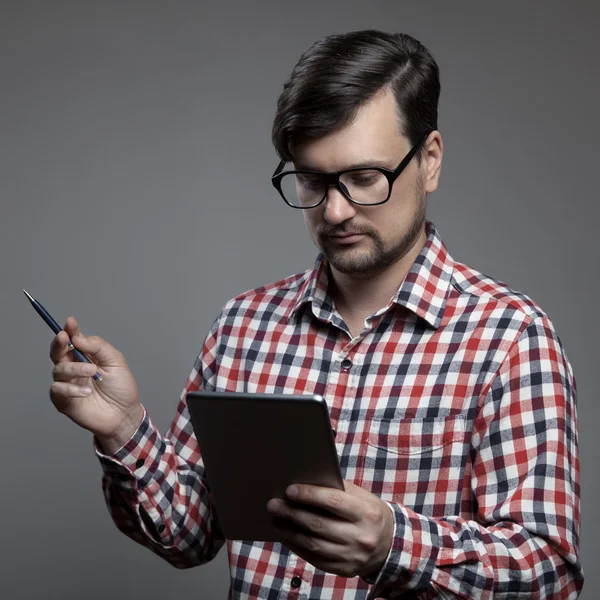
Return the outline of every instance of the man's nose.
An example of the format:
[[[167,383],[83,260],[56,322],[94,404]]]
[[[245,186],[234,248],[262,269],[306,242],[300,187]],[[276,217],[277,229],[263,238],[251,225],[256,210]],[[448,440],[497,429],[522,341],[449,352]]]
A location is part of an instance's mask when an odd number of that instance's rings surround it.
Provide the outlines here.
[[[339,224],[353,217],[356,213],[355,205],[347,198],[341,192],[334,184],[328,188],[327,196],[324,201],[325,205],[324,217],[330,224]]]

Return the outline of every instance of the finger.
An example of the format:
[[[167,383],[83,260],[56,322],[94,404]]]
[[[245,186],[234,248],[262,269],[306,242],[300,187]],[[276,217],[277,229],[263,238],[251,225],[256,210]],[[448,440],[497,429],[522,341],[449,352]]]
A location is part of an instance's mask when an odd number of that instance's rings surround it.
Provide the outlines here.
[[[65,382],[53,382],[50,387],[50,398],[55,407],[61,412],[65,410],[70,403],[74,400],[80,399],[85,397],[92,393],[92,388]]]
[[[370,497],[372,498],[373,494],[367,490],[359,486],[348,480],[344,480],[345,491],[350,494],[354,496],[361,497],[365,498]]]
[[[56,364],[62,361],[73,361],[74,359],[69,350],[69,339],[68,334],[64,331],[60,331],[53,339],[50,346],[50,358],[54,364]]]
[[[80,333],[77,321],[74,317],[70,316],[67,320],[63,329],[63,331],[59,332],[52,341],[50,351],[50,358],[55,364],[61,361],[73,361],[75,360],[70,351],[71,338]]]
[[[282,537],[280,543],[292,552],[307,562],[320,570],[330,573],[334,573],[333,569],[328,567],[325,563],[322,558],[302,547],[295,544],[291,541]]]
[[[347,549],[344,545],[335,544],[329,541],[320,539],[300,532],[288,532],[284,530],[278,530],[280,537],[280,542],[293,552],[321,570],[334,573],[341,567],[340,562],[340,558],[347,555]]]
[[[350,528],[355,527],[346,520],[342,520],[335,516],[321,509],[312,510],[308,510],[299,505],[295,505],[280,499],[271,499],[267,505],[269,512],[274,515],[277,521],[283,524],[284,528],[289,530],[296,529],[301,532],[307,532],[318,537],[335,542],[342,543],[346,542],[351,534]]]
[[[123,355],[115,348],[105,340],[97,336],[85,336],[79,331],[71,340],[76,348],[89,357],[96,365],[105,367],[112,366],[123,366],[125,362]]]
[[[69,316],[65,323],[64,329],[69,337],[71,339],[81,333],[79,327],[79,325],[75,317]]]
[[[79,378],[86,378],[92,376],[96,373],[97,367],[93,364],[83,363],[76,361],[71,362],[60,362],[53,367],[52,376],[54,381],[68,381]]]
[[[286,496],[296,502],[321,508],[337,516],[350,521],[358,521],[361,517],[363,500],[344,491],[326,487],[298,484],[290,485],[286,490]]]
[[[347,578],[352,578],[362,573],[357,568],[357,563],[349,558],[347,548],[343,546],[338,546],[323,554],[320,552],[313,552],[305,547],[305,546],[290,540],[282,540],[281,543],[294,553],[306,561],[320,570]]]

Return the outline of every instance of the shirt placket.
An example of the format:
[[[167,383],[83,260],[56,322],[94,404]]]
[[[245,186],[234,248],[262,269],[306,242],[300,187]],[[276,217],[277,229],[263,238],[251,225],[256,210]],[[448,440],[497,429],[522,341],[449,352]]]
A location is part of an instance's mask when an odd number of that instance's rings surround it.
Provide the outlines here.
[[[346,344],[340,343],[341,348],[332,361],[330,375],[328,379],[324,396],[330,402],[332,426],[338,454],[342,453],[345,437],[349,430],[350,425],[349,418],[356,403],[356,393],[359,382],[359,374],[363,355],[360,350],[360,346],[365,343],[365,337],[371,334],[371,329],[366,329]]]
[[[345,343],[345,338],[340,338],[340,351],[333,357],[331,369],[325,392],[325,398],[329,400],[331,407],[332,425],[338,457],[343,455],[348,440],[348,434],[352,425],[350,419],[357,409],[357,392],[360,382],[360,372],[363,366],[366,356],[363,350],[370,341],[380,321],[390,306],[382,309],[367,319],[365,329],[353,339]],[[363,466],[359,460],[354,467],[354,474],[350,476],[357,485],[362,485]]]
[[[281,588],[280,598],[290,600],[308,600],[308,591],[311,587],[312,575],[315,572],[311,565],[293,553],[290,553],[286,566],[285,579]]]

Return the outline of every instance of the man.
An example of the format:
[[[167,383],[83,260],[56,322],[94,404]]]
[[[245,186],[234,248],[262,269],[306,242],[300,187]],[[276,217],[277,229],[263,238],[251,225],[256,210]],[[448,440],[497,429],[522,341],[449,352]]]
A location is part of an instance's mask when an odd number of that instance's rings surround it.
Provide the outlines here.
[[[245,293],[229,301],[215,321],[185,385],[175,419],[165,437],[156,430],[138,397],[137,387],[122,354],[100,337],[83,337],[73,316],[52,342],[53,378],[50,394],[57,409],[94,434],[108,507],[120,530],[180,568],[209,562],[224,544],[185,403],[186,392],[199,390],[321,394],[328,403],[346,488],[344,492],[309,486],[290,486],[287,500],[270,500],[268,508],[281,524],[281,543],[227,542],[232,577],[231,598],[576,598],[584,585],[578,556],[579,512],[579,472],[574,374],[550,319],[533,300],[451,258],[433,224],[425,220],[427,195],[437,190],[444,144],[437,128],[438,67],[427,49],[408,35],[363,31],[321,39],[301,57],[279,99],[272,137],[281,161],[273,176],[274,185],[286,203],[303,211],[308,230],[321,252],[313,269]],[[68,337],[95,362],[94,366],[73,361],[67,349]],[[97,368],[104,377],[99,383],[89,378]]]

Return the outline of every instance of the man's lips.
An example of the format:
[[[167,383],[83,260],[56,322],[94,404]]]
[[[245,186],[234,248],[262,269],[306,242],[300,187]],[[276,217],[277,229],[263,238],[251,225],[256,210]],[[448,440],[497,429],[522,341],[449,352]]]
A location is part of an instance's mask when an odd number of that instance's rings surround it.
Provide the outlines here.
[[[360,240],[365,234],[361,233],[344,233],[342,234],[335,234],[328,236],[331,239],[337,243],[341,243],[346,244],[354,243]]]

